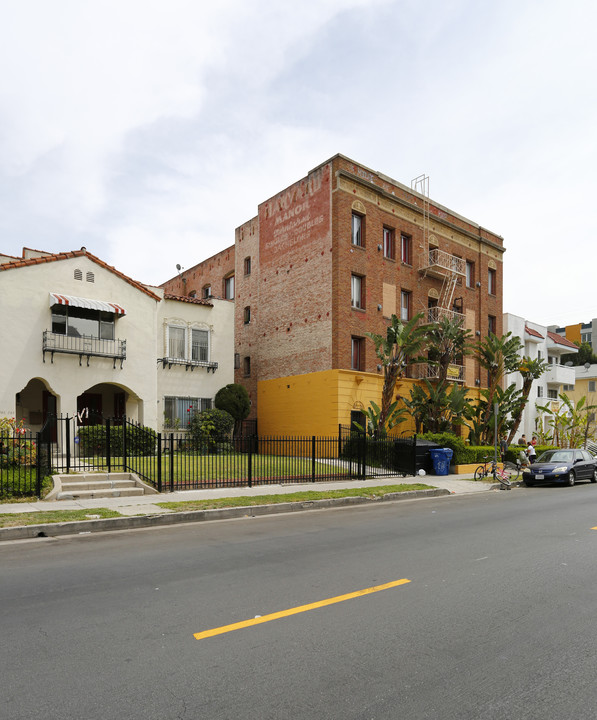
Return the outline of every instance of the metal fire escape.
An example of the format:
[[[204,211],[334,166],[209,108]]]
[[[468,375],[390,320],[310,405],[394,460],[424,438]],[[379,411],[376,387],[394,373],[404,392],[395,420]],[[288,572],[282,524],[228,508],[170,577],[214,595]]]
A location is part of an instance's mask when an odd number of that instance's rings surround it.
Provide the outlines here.
[[[454,310],[454,296],[456,287],[460,278],[465,278],[465,260],[440,249],[438,240],[430,231],[429,202],[429,176],[421,175],[411,181],[411,189],[419,193],[422,199],[423,230],[421,238],[419,258],[420,262],[419,271],[423,277],[433,277],[442,280],[442,285],[437,305],[428,309],[428,322],[436,322],[446,317],[458,320],[462,325],[464,321],[464,314]]]
[[[459,280],[466,277],[466,265],[464,260],[439,248],[439,241],[430,231],[429,177],[423,174],[411,181],[411,189],[421,195],[423,223],[419,257],[419,272],[423,278],[428,277],[436,278],[443,281],[436,306],[426,308],[427,322],[436,323],[446,318],[456,320],[464,327],[465,315],[455,310],[455,290]],[[457,382],[464,382],[464,367],[456,365],[451,365],[449,371],[449,378]],[[419,368],[418,377],[426,377],[430,379],[437,377],[437,367],[425,364]]]

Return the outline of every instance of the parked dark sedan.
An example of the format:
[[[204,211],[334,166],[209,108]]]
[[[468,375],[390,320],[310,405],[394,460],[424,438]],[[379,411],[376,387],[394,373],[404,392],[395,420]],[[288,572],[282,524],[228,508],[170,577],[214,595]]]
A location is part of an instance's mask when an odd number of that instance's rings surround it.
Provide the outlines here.
[[[562,483],[572,487],[578,481],[584,481],[597,482],[597,460],[588,450],[576,449],[562,449],[560,450],[549,450],[543,453],[530,467],[523,470],[523,478],[527,486],[532,486],[539,483]]]

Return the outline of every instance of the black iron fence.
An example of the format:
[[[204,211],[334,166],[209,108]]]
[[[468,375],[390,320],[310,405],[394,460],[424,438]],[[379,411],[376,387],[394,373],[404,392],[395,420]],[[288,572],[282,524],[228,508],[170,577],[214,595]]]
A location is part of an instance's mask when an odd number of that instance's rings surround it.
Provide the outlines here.
[[[328,481],[364,478],[373,475],[416,475],[416,438],[386,438],[378,440],[340,426],[336,437],[274,437],[247,435],[229,438],[206,437],[194,438],[188,433],[160,433],[125,419],[106,419],[95,417],[64,416],[51,418],[36,437],[3,438],[0,465],[0,494],[40,495],[43,478],[53,473],[90,472],[133,472],[160,491]]]
[[[25,496],[39,496],[41,490],[40,477],[43,477],[44,468],[42,464],[43,458],[43,452],[40,455],[37,440],[37,435],[23,430],[13,431],[0,433],[0,495]]]

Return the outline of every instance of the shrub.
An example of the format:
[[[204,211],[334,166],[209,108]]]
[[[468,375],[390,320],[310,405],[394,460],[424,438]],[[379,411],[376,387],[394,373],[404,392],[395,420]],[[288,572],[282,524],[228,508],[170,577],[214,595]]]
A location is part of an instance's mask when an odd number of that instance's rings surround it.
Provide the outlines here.
[[[37,452],[36,442],[26,437],[28,430],[24,426],[24,420],[17,422],[15,418],[2,417],[0,420],[0,466],[5,467],[31,466],[36,464]]]
[[[157,433],[149,427],[132,425],[127,424],[125,429],[126,435],[126,441],[127,455],[147,456],[156,454]],[[78,427],[77,433],[79,441],[79,452],[81,456],[105,455],[107,451],[107,426],[102,424]],[[124,452],[123,447],[123,425],[110,425],[110,456],[122,456]]]
[[[189,425],[189,430],[193,440],[197,443],[207,443],[209,447],[217,441],[228,440],[234,424],[234,419],[228,412],[215,408],[206,410],[194,415]]]

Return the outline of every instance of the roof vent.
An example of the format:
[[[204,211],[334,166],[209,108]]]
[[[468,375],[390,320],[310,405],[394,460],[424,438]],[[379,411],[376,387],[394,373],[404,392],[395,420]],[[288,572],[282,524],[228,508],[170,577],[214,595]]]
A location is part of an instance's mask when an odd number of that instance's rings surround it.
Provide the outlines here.
[[[75,269],[74,272],[74,279],[82,281],[83,277],[83,274],[81,269]]]
[[[90,271],[86,273],[86,281],[92,283],[94,283],[94,273]]]

